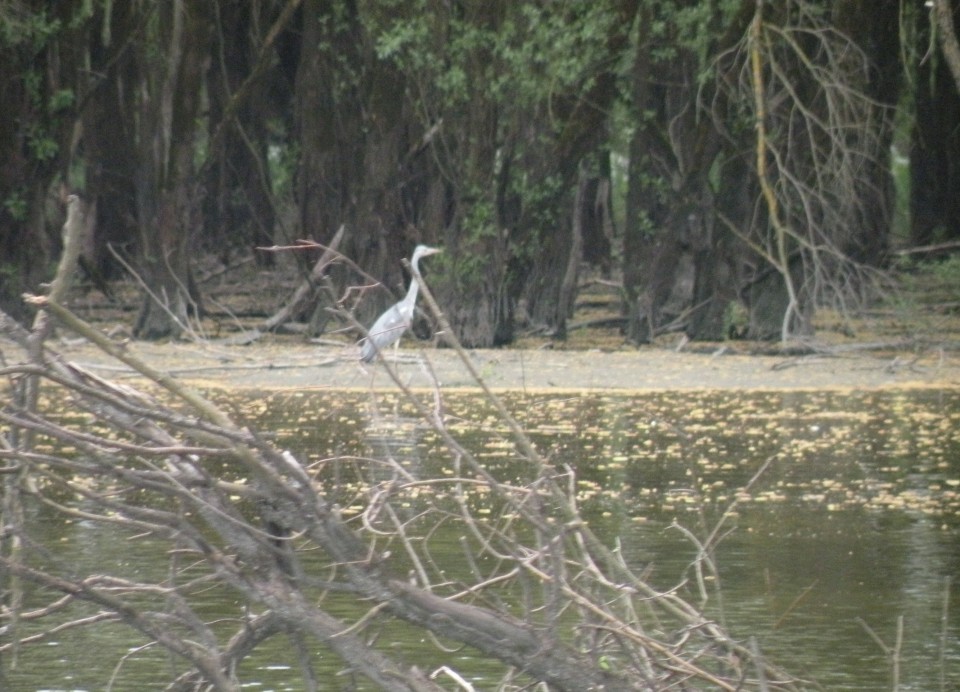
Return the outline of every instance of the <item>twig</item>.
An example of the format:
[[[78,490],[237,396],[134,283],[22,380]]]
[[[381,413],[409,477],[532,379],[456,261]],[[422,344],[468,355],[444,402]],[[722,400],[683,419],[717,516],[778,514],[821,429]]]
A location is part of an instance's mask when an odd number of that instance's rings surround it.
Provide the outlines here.
[[[894,645],[892,647],[886,644],[880,636],[860,617],[854,618],[881,649],[890,662],[891,666],[891,692],[898,692],[900,683],[900,658],[903,640],[903,616],[902,614],[897,617],[897,626]]]
[[[947,648],[949,633],[949,621],[950,593],[952,581],[951,576],[945,576],[943,580],[943,591],[941,613],[941,627],[938,650],[938,660],[940,688],[941,692],[946,692],[947,688]]]
[[[530,439],[500,399],[489,387],[477,371],[472,360],[457,338],[450,324],[428,286],[415,274],[415,280],[421,280],[421,290],[425,302],[441,327],[441,335],[446,343],[453,348],[488,402],[493,406],[510,431],[517,449],[536,471],[536,477],[541,478],[549,492],[557,501],[557,506],[569,528],[585,546],[584,557],[594,555],[603,562],[604,566],[633,588],[650,598],[656,598],[659,605],[667,612],[693,626],[698,626],[709,632],[713,639],[742,657],[751,658],[751,653],[747,647],[734,641],[723,633],[719,627],[704,622],[700,613],[690,605],[678,598],[665,597],[639,578],[595,534],[565,500],[564,494],[553,479],[552,469],[538,452]],[[469,454],[449,436],[442,424],[437,424],[441,435],[446,435],[450,446],[466,458],[470,458]],[[543,521],[539,518],[531,517],[526,506],[520,506],[520,510],[536,527]],[[752,484],[770,464],[769,458],[748,485]],[[488,475],[482,466],[477,465],[478,471]],[[770,671],[781,676],[780,672],[770,667]],[[710,679],[714,676],[704,675],[704,679]],[[410,269],[409,262],[404,263]]]
[[[787,618],[808,595],[817,584],[819,580],[815,580],[814,582],[804,588],[800,592],[791,602],[784,611],[773,624],[772,629],[777,630]]]

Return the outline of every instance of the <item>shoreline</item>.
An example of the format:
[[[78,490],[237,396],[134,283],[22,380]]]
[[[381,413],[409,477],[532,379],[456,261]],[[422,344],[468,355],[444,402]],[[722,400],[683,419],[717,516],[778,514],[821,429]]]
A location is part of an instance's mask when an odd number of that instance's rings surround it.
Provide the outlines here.
[[[681,390],[822,390],[960,387],[960,359],[954,354],[937,350],[919,355],[870,355],[859,353],[837,355],[783,356],[742,355],[730,352],[709,355],[668,350],[651,346],[627,352],[497,349],[469,350],[475,369],[491,389],[499,391],[609,391],[621,393]],[[252,389],[397,389],[381,363],[361,367],[352,344],[339,347],[263,340],[254,344],[241,346],[225,344],[129,342],[125,347],[130,354],[192,386]],[[478,387],[454,350],[426,348],[402,349],[395,369],[401,381],[413,389],[433,388],[438,381],[442,389],[470,389]],[[135,372],[87,342],[52,342],[51,346],[58,354],[106,378],[127,379]],[[0,346],[7,353],[9,343]]]

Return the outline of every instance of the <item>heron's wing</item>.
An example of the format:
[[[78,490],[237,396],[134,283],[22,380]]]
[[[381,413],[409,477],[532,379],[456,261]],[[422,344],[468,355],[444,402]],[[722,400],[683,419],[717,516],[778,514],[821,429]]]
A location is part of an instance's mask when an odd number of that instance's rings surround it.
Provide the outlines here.
[[[366,362],[370,362],[378,351],[387,347],[399,340],[405,330],[410,326],[410,316],[406,312],[401,302],[385,311],[368,330],[369,337],[364,339],[361,352],[361,359]]]
[[[400,338],[403,331],[409,326],[410,322],[409,318],[396,304],[381,315],[374,324],[368,331],[371,337],[376,341],[378,345],[387,345]]]

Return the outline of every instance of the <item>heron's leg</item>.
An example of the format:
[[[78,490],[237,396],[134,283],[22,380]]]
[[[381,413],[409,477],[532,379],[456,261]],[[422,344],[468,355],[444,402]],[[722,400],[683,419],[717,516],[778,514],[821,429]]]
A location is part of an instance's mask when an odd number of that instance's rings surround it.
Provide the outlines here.
[[[414,353],[412,362],[418,365],[421,371],[425,371],[424,361],[422,350],[418,349]],[[406,379],[406,386],[410,388],[417,373],[417,369],[411,368]]]
[[[368,364],[358,360],[358,364],[360,368],[362,373],[369,376],[369,380],[368,387],[372,389],[375,377],[376,371],[376,364],[371,364],[374,366],[369,368]]]
[[[399,345],[402,338],[396,340],[393,345],[394,355],[394,365],[397,369],[396,372],[399,378]],[[399,407],[401,398],[397,397],[394,408],[394,416],[399,418],[400,414]]]

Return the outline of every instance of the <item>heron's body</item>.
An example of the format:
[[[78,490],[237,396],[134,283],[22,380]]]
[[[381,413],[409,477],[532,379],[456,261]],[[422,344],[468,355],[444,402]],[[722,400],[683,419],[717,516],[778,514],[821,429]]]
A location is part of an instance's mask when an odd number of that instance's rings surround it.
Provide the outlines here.
[[[405,298],[385,311],[368,330],[368,336],[363,339],[360,358],[362,362],[372,362],[378,353],[384,349],[398,342],[403,334],[410,326],[412,322],[419,290],[419,274],[418,263],[421,257],[441,252],[437,249],[420,244],[415,250],[411,260],[411,266],[413,275]]]

